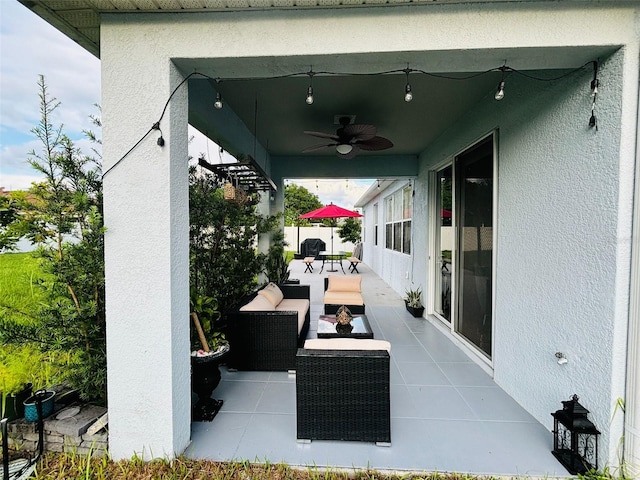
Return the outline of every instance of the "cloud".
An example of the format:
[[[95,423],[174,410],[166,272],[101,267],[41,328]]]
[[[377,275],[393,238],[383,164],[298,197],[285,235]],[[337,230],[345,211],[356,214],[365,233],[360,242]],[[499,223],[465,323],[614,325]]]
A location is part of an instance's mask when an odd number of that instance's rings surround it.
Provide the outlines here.
[[[89,126],[88,115],[98,113],[93,105],[100,103],[100,61],[19,3],[2,1],[0,20],[0,53],[2,60],[0,67],[0,124],[3,137],[2,144],[6,146],[8,134],[11,130],[28,133],[40,120],[38,76],[44,74],[49,95],[62,103],[51,119],[54,125],[64,123],[65,132],[72,138],[80,135],[81,130]]]
[[[344,208],[353,209],[355,203],[366,191],[374,180],[320,179],[316,180],[302,179],[291,179],[290,182],[304,187],[312,193],[317,195],[322,203],[326,205],[332,202]]]

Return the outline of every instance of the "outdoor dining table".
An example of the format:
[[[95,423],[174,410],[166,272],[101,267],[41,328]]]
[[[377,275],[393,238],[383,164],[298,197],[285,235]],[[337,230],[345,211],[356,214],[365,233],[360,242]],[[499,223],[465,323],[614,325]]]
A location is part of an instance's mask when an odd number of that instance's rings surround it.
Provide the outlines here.
[[[345,273],[342,263],[343,257],[345,259],[346,253],[342,251],[333,253],[326,251],[320,251],[318,256],[322,261],[322,266],[319,274],[322,274],[325,265],[325,261],[330,261],[330,269],[328,269],[328,272],[338,272],[337,268],[334,268],[334,261],[339,263],[341,269],[344,275]]]

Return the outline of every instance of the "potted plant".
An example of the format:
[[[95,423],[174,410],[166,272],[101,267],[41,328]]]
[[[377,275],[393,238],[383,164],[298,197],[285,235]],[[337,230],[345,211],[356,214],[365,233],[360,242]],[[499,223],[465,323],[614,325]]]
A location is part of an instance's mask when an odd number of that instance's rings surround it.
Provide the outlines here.
[[[193,320],[191,362],[192,389],[198,396],[198,400],[193,409],[193,421],[212,421],[222,405],[224,401],[212,399],[211,394],[218,385],[221,379],[219,366],[229,351],[229,345],[224,333],[215,329],[215,324],[220,315],[215,298],[194,294],[192,298],[192,306],[191,319]]]
[[[405,303],[407,311],[415,317],[422,317],[424,311],[424,307],[421,302],[421,288],[419,287],[417,288],[410,288],[405,291]]]
[[[35,405],[32,395],[33,391],[42,389],[61,377],[60,369],[64,362],[66,357],[57,355],[53,352],[44,353],[36,350],[29,346],[7,345],[0,352],[0,413],[11,420],[27,416],[36,420]],[[25,406],[29,414],[25,416]],[[53,398],[53,395],[47,395],[47,398]],[[52,400],[49,405],[53,407]]]

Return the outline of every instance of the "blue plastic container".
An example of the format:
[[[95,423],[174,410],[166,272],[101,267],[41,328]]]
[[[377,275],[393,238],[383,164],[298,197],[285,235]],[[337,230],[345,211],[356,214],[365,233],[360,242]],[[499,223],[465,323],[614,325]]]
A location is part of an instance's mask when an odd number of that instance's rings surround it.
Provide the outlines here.
[[[23,402],[24,406],[24,417],[26,421],[33,422],[38,421],[37,401],[36,399],[39,394],[42,394],[42,411],[43,419],[52,414],[54,410],[54,402],[55,392],[53,391],[40,390]]]

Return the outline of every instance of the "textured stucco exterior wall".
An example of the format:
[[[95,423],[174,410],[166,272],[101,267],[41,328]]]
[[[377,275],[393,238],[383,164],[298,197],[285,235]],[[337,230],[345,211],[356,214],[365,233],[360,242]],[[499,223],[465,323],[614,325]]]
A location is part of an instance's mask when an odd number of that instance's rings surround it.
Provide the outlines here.
[[[598,132],[587,127],[590,110],[589,86],[590,72],[585,72],[550,85],[514,77],[508,80],[505,99],[496,103],[490,95],[424,153],[420,177],[416,183],[416,206],[427,203],[429,168],[451,157],[494,129],[498,128],[498,193],[495,256],[494,352],[493,361],[495,381],[547,427],[552,428],[550,413],[560,407],[560,402],[576,392],[603,433],[604,457],[614,461],[621,433],[619,420],[610,425],[616,398],[624,396],[630,226],[632,206],[633,153],[628,136],[621,146],[621,123],[624,117],[622,79],[624,55],[620,51],[601,65],[600,76],[602,87],[597,106],[600,127]],[[428,231],[427,214],[416,213],[416,230]],[[569,360],[568,364],[559,367],[553,354],[558,351],[564,352]],[[427,280],[428,263],[416,263],[418,274]],[[416,251],[430,251],[427,244],[417,244],[426,236],[416,235]]]
[[[187,91],[179,90],[167,110],[161,126],[166,145],[162,149],[155,143],[160,133],[154,132],[104,177],[106,289],[109,429],[110,453],[114,459],[129,458],[135,453],[145,457],[172,457],[186,448],[190,435],[190,408],[188,238],[187,105]],[[108,169],[140,139],[161,113],[162,103],[183,77],[168,62],[162,62],[145,49],[133,49],[123,56],[121,38],[111,36],[109,28],[105,28],[102,56],[102,106],[104,171]]]

